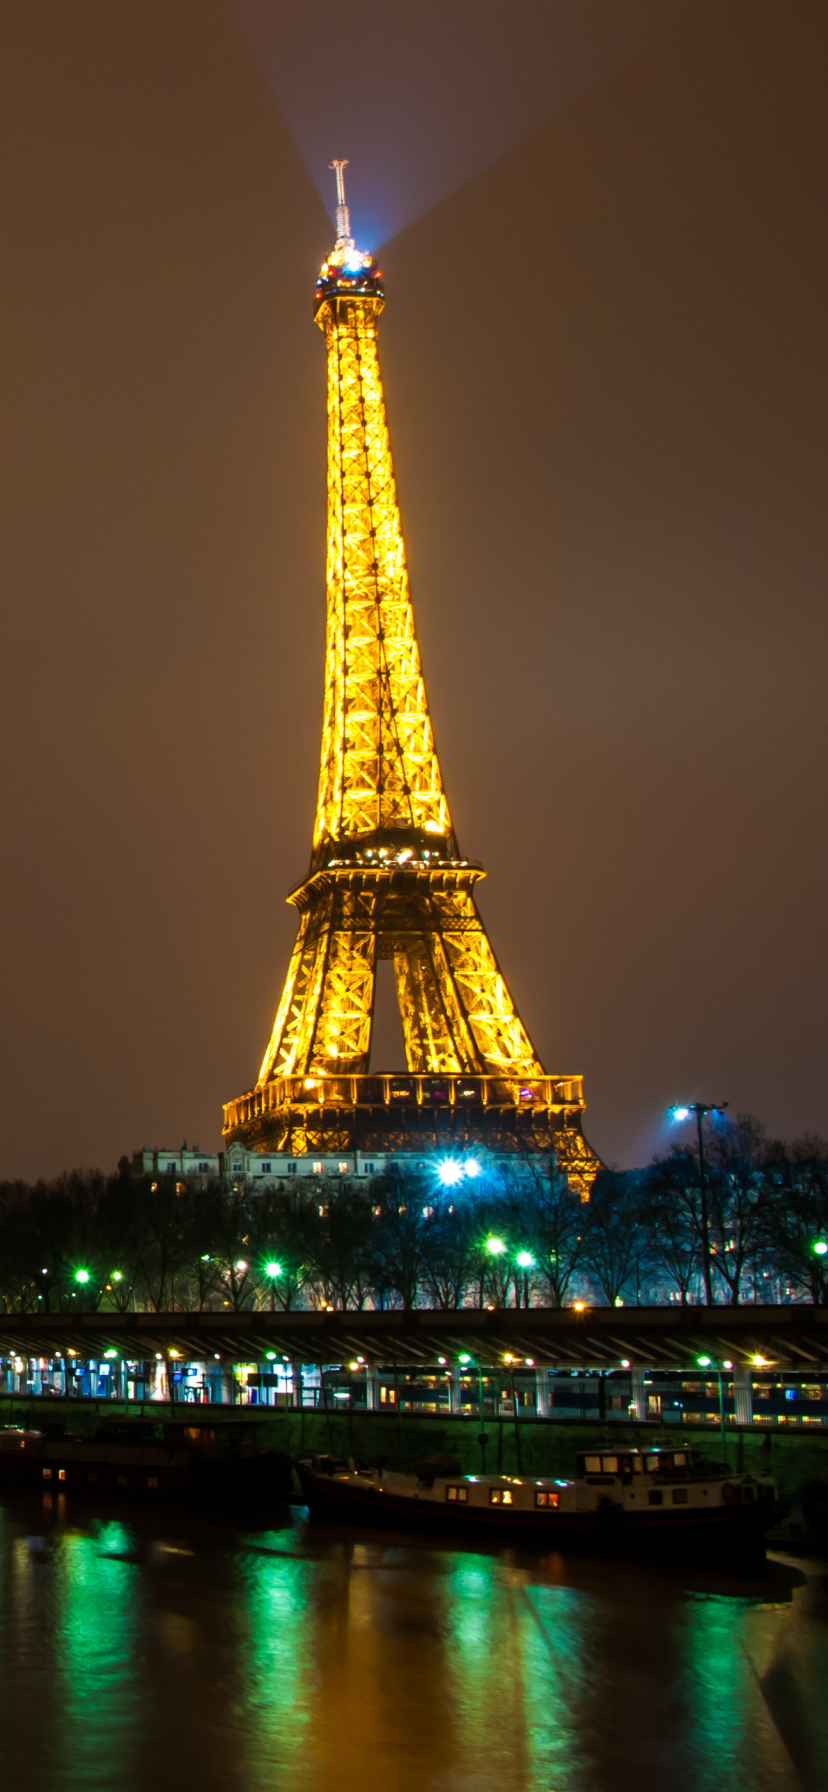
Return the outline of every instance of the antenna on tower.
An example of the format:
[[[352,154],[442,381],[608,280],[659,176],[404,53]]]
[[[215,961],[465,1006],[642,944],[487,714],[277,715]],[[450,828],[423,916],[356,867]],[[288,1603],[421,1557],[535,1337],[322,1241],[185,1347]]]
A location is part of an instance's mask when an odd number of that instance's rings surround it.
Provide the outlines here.
[[[335,172],[337,200],[336,215],[337,243],[341,243],[349,247],[353,246],[350,231],[350,218],[345,196],[344,169],[348,164],[347,159],[335,160],[329,165]]]

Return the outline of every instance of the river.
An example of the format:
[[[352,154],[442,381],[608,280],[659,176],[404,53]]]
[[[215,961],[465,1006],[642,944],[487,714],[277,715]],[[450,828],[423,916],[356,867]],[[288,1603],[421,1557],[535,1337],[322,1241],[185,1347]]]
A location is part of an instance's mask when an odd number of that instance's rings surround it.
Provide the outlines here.
[[[252,1528],[168,1516],[96,1517],[55,1504],[6,1504],[0,1511],[0,1783],[11,1792],[378,1792],[711,1792],[821,1792],[828,1783],[828,1563],[772,1556],[764,1572],[645,1567],[576,1555],[540,1559],[516,1550],[439,1547],[401,1536],[311,1526],[301,1508],[287,1508]]]

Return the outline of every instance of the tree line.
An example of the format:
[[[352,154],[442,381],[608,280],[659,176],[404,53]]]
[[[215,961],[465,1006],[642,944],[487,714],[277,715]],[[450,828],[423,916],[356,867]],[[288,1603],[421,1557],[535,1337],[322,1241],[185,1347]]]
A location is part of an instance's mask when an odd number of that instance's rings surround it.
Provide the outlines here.
[[[586,1204],[574,1195],[551,1154],[521,1156],[444,1187],[436,1165],[423,1171],[395,1161],[373,1180],[318,1178],[267,1189],[207,1179],[135,1178],[124,1164],[119,1175],[77,1171],[50,1181],[0,1183],[0,1303],[6,1313],[326,1307],[334,1309],[591,1304],[695,1304],[703,1299],[702,1169],[697,1149],[680,1146],[657,1158],[645,1171],[600,1170]],[[788,1144],[769,1140],[753,1116],[707,1123],[704,1150],[707,1236],[715,1300],[728,1304],[793,1300],[828,1305],[828,1142],[809,1136]]]

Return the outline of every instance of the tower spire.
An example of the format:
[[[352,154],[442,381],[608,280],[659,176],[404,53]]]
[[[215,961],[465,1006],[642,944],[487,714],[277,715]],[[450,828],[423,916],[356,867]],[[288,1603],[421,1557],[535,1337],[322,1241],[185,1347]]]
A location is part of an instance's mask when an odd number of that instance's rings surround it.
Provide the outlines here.
[[[346,202],[344,176],[344,170],[348,165],[348,159],[333,160],[329,166],[335,173],[337,201],[336,212],[337,247],[354,248],[354,243],[351,236],[349,210]]]

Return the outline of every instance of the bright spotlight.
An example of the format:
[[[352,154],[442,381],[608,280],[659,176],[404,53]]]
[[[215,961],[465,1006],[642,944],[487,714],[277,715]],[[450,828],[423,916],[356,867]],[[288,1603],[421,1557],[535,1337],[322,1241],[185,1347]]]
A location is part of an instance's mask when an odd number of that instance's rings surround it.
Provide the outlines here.
[[[707,1368],[711,1366],[712,1359],[711,1359],[706,1355],[702,1355],[697,1358],[697,1365],[703,1368]]]
[[[438,1179],[443,1186],[454,1186],[461,1181],[464,1173],[461,1165],[454,1160],[448,1159],[438,1165]]]
[[[473,1179],[480,1175],[480,1165],[477,1160],[473,1158],[466,1160],[464,1168],[466,1176]]]
[[[685,1122],[690,1116],[690,1109],[685,1106],[676,1106],[671,1109],[672,1118],[679,1123]]]
[[[522,1251],[517,1254],[516,1261],[520,1268],[527,1270],[534,1266],[534,1258],[530,1252],[526,1251]]]
[[[492,1256],[500,1256],[505,1252],[506,1248],[505,1242],[501,1239],[497,1237],[487,1237],[485,1248]]]
[[[815,1242],[813,1248],[816,1255],[823,1256],[828,1252],[828,1243],[820,1240],[820,1241]]]
[[[281,1264],[275,1261],[270,1261],[265,1266],[265,1274],[271,1278],[276,1278],[280,1276],[281,1272]]]

